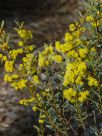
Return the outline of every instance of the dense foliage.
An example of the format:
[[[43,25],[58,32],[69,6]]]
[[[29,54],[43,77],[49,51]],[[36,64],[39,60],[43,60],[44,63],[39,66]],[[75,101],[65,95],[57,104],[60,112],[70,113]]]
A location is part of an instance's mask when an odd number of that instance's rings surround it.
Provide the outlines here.
[[[29,40],[33,38],[31,31],[25,29],[22,23],[16,22],[17,26],[15,30],[19,36],[19,40],[17,44],[13,46],[9,44],[9,39],[3,27],[3,23],[1,24],[0,33],[0,59],[2,66],[4,65],[5,72],[4,77],[4,81],[9,83],[14,89],[20,91],[24,94],[28,94],[24,98],[19,101],[20,105],[31,106],[34,112],[38,112],[39,116],[38,120],[39,124],[38,126],[34,126],[37,130],[39,136],[44,136],[46,128],[51,129],[50,134],[58,136],[78,135],[95,136],[102,136],[102,89],[102,54],[101,50],[102,44],[102,4],[97,0],[93,0],[86,4],[87,12],[86,16],[81,16],[78,21],[74,23],[69,25],[68,30],[65,34],[63,41],[57,41],[53,44],[48,45],[46,44],[40,50],[35,48],[35,45],[30,45]]]

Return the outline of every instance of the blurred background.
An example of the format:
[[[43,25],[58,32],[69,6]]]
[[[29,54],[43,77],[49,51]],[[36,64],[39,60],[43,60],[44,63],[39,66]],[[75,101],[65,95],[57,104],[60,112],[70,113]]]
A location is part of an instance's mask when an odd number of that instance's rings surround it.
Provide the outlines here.
[[[76,19],[76,11],[78,11],[80,7],[81,10],[82,8],[82,7],[79,2],[83,0],[29,0],[0,0],[0,21],[5,20],[5,25],[8,30],[9,33],[12,34],[12,28],[14,25],[14,21],[16,20],[23,21],[25,22],[25,26],[33,31],[35,38],[34,36],[34,40],[35,44],[40,45],[44,43],[45,42],[51,42],[62,37],[67,28],[69,23]],[[16,39],[16,36],[13,34],[14,39]]]
[[[36,44],[38,48],[42,46],[43,46],[44,43],[48,43],[56,41],[54,40],[62,39],[66,30],[67,30],[68,26],[71,22],[75,21],[78,15],[78,12],[83,10],[83,6],[82,5],[81,0],[0,0],[0,21],[4,20],[5,22],[5,28],[13,40],[13,42],[16,42],[17,38],[17,36],[13,29],[15,25],[15,20],[24,21],[25,23],[25,27],[33,31],[34,36],[33,40],[35,44]],[[33,124],[36,124],[35,120],[36,116],[33,112],[30,107],[26,107],[20,106],[17,102],[19,98],[18,92],[17,92],[13,90],[6,84],[0,78],[0,89],[1,87],[0,94],[0,136],[36,136],[36,134],[33,130]]]

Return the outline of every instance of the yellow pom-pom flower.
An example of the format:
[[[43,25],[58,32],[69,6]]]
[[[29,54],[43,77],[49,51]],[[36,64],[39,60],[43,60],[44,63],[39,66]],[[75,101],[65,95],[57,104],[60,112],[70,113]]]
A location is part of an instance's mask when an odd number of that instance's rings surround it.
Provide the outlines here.
[[[34,83],[37,84],[40,82],[38,76],[36,75],[34,75],[33,78]]]
[[[76,28],[77,27],[73,24],[70,24],[69,26],[69,30],[73,32]]]
[[[52,60],[56,62],[57,63],[63,62],[62,61],[62,56],[60,55],[53,55],[52,58]]]
[[[79,93],[78,101],[80,102],[82,102],[86,101],[86,100],[89,95],[89,90],[88,92],[87,90],[83,92],[79,92]]]
[[[64,90],[63,94],[65,99],[66,99],[73,103],[74,101],[75,103],[77,93],[74,89],[73,91],[73,88],[68,88],[70,89]]]
[[[12,78],[9,74],[5,74],[4,79],[5,82],[12,82]]]
[[[14,68],[14,66],[13,68],[14,62],[12,61],[8,61],[8,59],[5,63],[5,71],[8,72],[13,72]]]
[[[93,86],[97,87],[99,85],[97,79],[94,78],[89,76],[88,79],[88,84],[89,86]]]
[[[87,48],[81,48],[80,47],[79,52],[80,57],[85,58],[88,52]]]

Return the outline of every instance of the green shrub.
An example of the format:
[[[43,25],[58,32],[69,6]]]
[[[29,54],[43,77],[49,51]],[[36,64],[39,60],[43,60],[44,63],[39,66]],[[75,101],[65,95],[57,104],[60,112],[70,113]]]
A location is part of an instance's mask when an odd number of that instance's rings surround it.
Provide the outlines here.
[[[53,44],[47,45],[46,43],[42,49],[43,50],[35,49],[35,45],[29,45],[29,40],[33,38],[31,31],[25,29],[22,22],[20,25],[17,21],[16,23],[18,27],[14,29],[18,34],[20,38],[18,44],[13,46],[9,45],[8,37],[5,32],[3,28],[3,22],[0,30],[0,59],[4,66],[5,70],[4,81],[9,83],[14,89],[26,94],[26,92],[29,96],[19,101],[19,103],[26,106],[32,106],[33,112],[39,111],[39,117],[38,121],[40,126],[34,126],[37,130],[39,136],[43,136],[47,127],[52,130],[52,135],[61,136],[79,135],[94,136],[102,136],[102,89],[102,54],[101,50],[102,44],[102,4],[97,0],[93,0],[86,4],[87,11],[86,16],[80,16],[79,21],[69,25],[68,30],[65,34],[64,38],[62,42],[56,41],[54,45]]]

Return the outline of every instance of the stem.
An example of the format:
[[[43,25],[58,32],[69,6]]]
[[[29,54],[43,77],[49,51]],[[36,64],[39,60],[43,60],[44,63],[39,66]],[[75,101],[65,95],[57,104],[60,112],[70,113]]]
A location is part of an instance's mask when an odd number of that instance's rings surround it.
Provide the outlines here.
[[[78,101],[76,101],[76,103],[75,107],[77,111],[77,115],[82,126],[85,132],[85,135],[87,136],[85,124],[82,116],[82,112]]]

